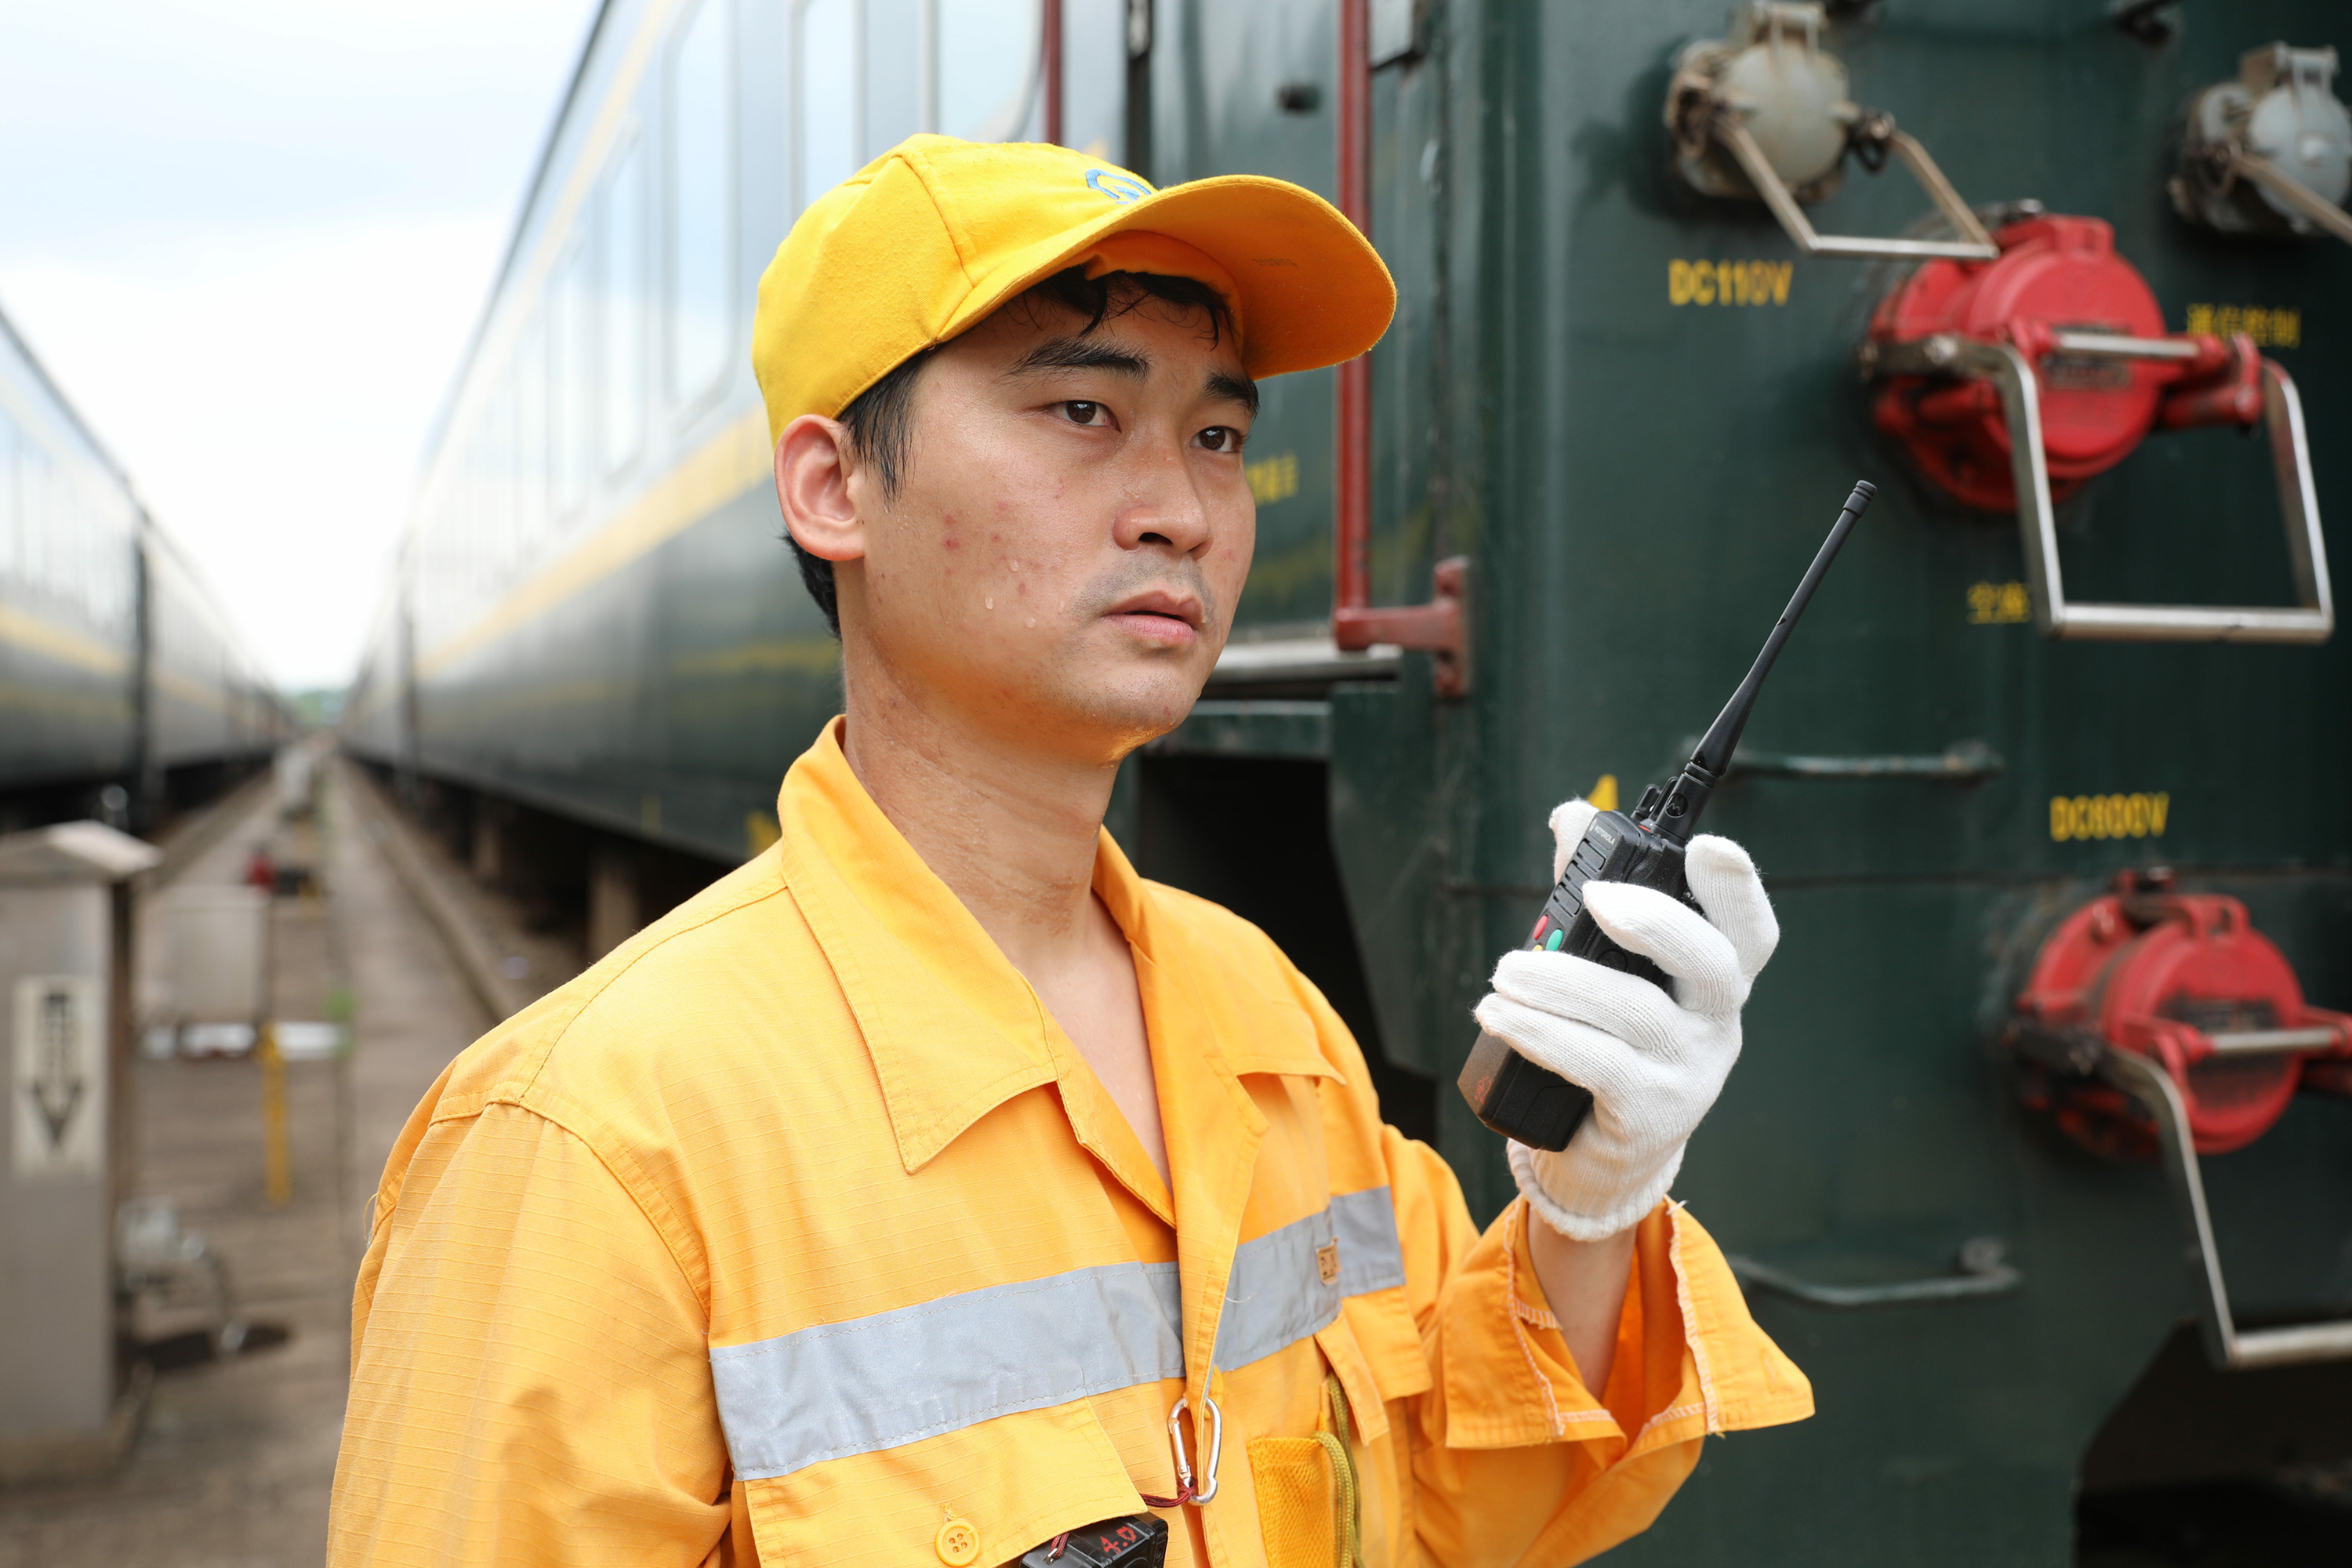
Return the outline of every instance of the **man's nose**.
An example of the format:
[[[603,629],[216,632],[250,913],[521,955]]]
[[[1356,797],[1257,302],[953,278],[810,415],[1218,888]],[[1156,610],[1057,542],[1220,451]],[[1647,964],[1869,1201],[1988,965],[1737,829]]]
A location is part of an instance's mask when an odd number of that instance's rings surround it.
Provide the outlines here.
[[[1215,528],[1212,512],[1179,444],[1155,441],[1135,455],[1136,469],[1130,476],[1125,500],[1114,521],[1118,544],[1126,549],[1167,548],[1181,555],[1196,555],[1210,542]]]

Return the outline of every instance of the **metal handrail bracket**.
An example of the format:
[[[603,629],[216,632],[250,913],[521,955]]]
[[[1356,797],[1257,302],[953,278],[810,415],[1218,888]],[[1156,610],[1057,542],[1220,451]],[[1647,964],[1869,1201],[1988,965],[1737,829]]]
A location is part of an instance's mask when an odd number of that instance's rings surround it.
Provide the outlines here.
[[[1958,741],[1939,753],[1837,754],[1806,754],[1738,749],[1731,761],[1730,773],[1810,779],[1927,779],[1966,784],[1999,775],[2005,768],[2005,760],[1981,740]]]
[[[2155,1121],[2168,1173],[2186,1234],[2188,1260],[2197,1279],[2199,1312],[2208,1354],[2217,1366],[2237,1370],[2352,1358],[2352,1321],[2325,1321],[2244,1331],[2236,1326],[2227,1292],[2191,1131],[2179,1089],[2162,1066],[2149,1058],[2109,1047],[2103,1052],[2098,1068],[2102,1077],[2148,1109]]]
[[[1809,1280],[1787,1270],[1739,1254],[1726,1258],[1737,1278],[1746,1286],[1775,1292],[1809,1305],[1832,1310],[1854,1310],[1940,1302],[2000,1295],[2016,1290],[2024,1283],[2021,1272],[2001,1259],[2001,1245],[1995,1237],[1979,1237],[1962,1245],[1957,1271],[1949,1275],[1874,1285],[1841,1286]]]
[[[1890,259],[1948,258],[1994,261],[2001,252],[1917,139],[1897,130],[1889,137],[1890,144],[1960,238],[1948,241],[1819,235],[1736,110],[1721,110],[1712,117],[1711,132],[1731,153],[1746,176],[1802,254],[1811,257]]]
[[[2036,375],[2025,354],[2011,343],[1943,336],[1922,342],[1922,362],[1995,383],[2011,436],[2011,465],[2028,581],[2039,627],[2046,637],[2077,640],[2318,644],[2333,632],[2332,592],[2301,404],[2292,379],[2272,361],[2262,362],[2264,415],[2298,601],[2295,608],[2070,603],[2064,593],[2044,448]],[[2054,346],[2072,354],[2123,359],[2175,357],[2172,342],[2061,333]]]
[[[2210,1032],[2206,1037],[2217,1055],[2252,1055],[2332,1048],[2339,1040],[2338,1029],[2330,1026]]]
[[[2277,168],[2269,159],[2233,147],[2229,153],[2231,172],[2252,182],[2294,208],[2327,232],[2348,244],[2352,244],[2352,216]]]

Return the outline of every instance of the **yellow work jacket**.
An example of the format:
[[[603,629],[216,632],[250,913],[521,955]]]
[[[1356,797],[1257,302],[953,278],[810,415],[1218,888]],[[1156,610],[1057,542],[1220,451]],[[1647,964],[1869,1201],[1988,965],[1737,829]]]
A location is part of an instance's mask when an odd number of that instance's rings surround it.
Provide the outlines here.
[[[1445,1163],[1382,1123],[1360,1049],[1320,994],[1255,928],[1206,901],[1139,879],[1106,835],[1093,883],[1133,949],[1174,1185],[1170,1193],[1112,1100],[1018,973],[866,795],[840,751],[837,721],[793,768],[779,796],[781,841],[457,1058],[409,1121],[387,1165],[355,1294],[351,1395],[335,1481],[331,1563],[1003,1564],[1062,1531],[1178,1494],[1171,1408],[1206,1502],[1170,1507],[1171,1563],[1326,1568],[1355,1545],[1366,1565],[1570,1563],[1643,1530],[1693,1467],[1704,1435],[1809,1415],[1809,1384],[1752,1322],[1721,1255],[1686,1212],[1666,1204],[1643,1221],[1609,1386],[1582,1385],[1529,1266],[1523,1202],[1479,1235]]]

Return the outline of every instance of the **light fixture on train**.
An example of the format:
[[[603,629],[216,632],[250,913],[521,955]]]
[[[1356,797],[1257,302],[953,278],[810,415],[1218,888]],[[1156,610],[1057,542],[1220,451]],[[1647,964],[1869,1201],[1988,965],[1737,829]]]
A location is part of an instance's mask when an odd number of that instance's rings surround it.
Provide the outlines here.
[[[2187,112],[2177,173],[2168,184],[2173,203],[2183,218],[2221,232],[2294,236],[2327,233],[2352,244],[2352,218],[2343,205],[2352,187],[2352,115],[2331,91],[2338,59],[2334,47],[2302,49],[2279,41],[2243,54],[2237,80],[2207,87],[2191,100]]]
[[[2115,250],[2112,227],[2102,219],[2044,214],[2035,203],[2011,206],[1996,231],[1996,261],[1927,260],[1879,302],[1860,355],[1878,428],[1902,444],[1927,481],[1969,507],[2017,513],[2036,620],[2045,637],[2098,640],[2323,642],[2333,633],[2332,595],[2302,407],[2292,378],[2243,335],[2167,333],[2156,299],[2138,271]],[[2061,573],[2054,505],[2130,455],[2154,429],[2218,425],[2266,429],[2298,597],[2294,607],[2090,604],[2067,599]]]
[[[2197,1153],[2210,1155],[2243,1148],[2275,1124],[2300,1087],[2343,1094],[2352,1085],[2352,1016],[2307,1005],[2295,972],[2280,950],[2252,925],[2245,905],[2234,897],[2179,893],[2171,872],[2160,869],[2119,875],[2112,890],[2076,910],[2042,942],[2005,1038],[2026,1069],[2027,1100],[2052,1114],[2069,1137],[2103,1154],[2146,1159],[2156,1152],[2156,1130],[2147,1107],[2101,1075],[2106,1052],[2129,1052],[2160,1065],[2179,1092]]]
[[[1664,119],[1674,139],[1674,171],[1690,187],[1707,196],[1763,201],[1803,255],[1821,258],[1992,259],[1999,254],[1990,237],[1917,140],[1897,129],[1892,116],[1851,101],[1844,65],[1820,46],[1825,9],[1821,4],[1758,0],[1735,9],[1723,39],[1694,41],[1679,53],[1668,89]],[[1872,174],[1883,168],[1891,153],[1911,171],[1954,233],[1950,240],[1820,236],[1802,209],[1838,189],[1849,153]]]

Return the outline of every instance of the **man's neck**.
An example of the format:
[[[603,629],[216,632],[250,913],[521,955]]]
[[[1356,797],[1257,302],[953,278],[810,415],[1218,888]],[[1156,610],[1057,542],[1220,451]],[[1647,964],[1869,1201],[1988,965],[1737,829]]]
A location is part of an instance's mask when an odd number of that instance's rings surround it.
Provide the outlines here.
[[[1137,972],[1124,933],[1091,890],[1101,823],[1118,766],[1083,746],[1056,748],[1048,725],[988,724],[954,703],[909,691],[853,641],[845,650],[845,757],[872,800],[976,919],[1007,961],[1024,977],[1126,1119],[1165,1188],[1171,1172]]]
[[[887,673],[869,670],[852,679],[844,748],[850,766],[880,810],[971,913],[1015,968],[1036,979],[1080,962],[1093,919],[1091,885],[1100,827],[1118,766],[1070,760],[1003,732],[975,727],[897,689]]]

